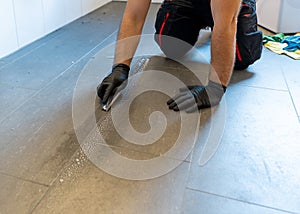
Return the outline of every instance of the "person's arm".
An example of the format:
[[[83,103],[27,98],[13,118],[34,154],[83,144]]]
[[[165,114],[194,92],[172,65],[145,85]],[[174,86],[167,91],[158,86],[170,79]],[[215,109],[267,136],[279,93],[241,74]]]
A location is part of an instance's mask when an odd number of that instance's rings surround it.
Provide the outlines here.
[[[98,85],[97,89],[97,93],[99,97],[102,104],[106,104],[109,102],[109,98],[113,97],[118,87],[120,86],[127,80],[130,68],[130,64],[135,52],[139,42],[140,37],[151,1],[152,0],[128,0],[123,16],[119,30],[115,52],[114,63],[111,73],[103,79],[103,81]]]
[[[184,110],[187,112],[192,112],[201,109],[211,107],[217,105],[221,101],[222,97],[225,92],[230,80],[232,74],[235,57],[235,46],[237,22],[237,18],[239,11],[241,0],[211,0],[211,8],[214,21],[214,25],[211,42],[211,70],[208,83],[206,86],[199,85],[197,86],[188,86],[188,88],[180,89],[180,93],[178,94],[167,102],[169,108],[175,111]]]
[[[214,82],[218,82],[220,81],[223,86],[227,86],[229,83],[232,74],[235,57],[235,44],[236,38],[237,18],[241,4],[241,0],[211,0],[211,5],[214,22],[214,26],[212,34],[211,45],[211,63],[213,68],[215,72],[211,72],[210,76],[210,80]]]
[[[151,0],[128,0],[123,16],[120,27],[118,35],[118,40],[115,53],[114,64],[119,63],[123,63],[129,66],[136,50],[139,40],[149,8]],[[125,39],[130,37],[130,39]]]

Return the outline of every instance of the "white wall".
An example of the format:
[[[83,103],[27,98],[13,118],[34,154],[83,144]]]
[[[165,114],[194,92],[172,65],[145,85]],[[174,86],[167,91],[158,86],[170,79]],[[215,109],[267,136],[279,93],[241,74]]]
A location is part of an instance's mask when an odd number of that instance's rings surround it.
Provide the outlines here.
[[[0,58],[7,55],[55,30],[68,23],[90,12],[111,1],[112,0],[25,0],[0,0]]]
[[[12,1],[2,0],[0,0],[0,51],[0,56],[10,52],[11,51],[15,51],[18,47],[18,42],[16,28],[15,23],[13,6]]]
[[[257,0],[257,6],[258,22],[260,25],[277,33],[295,33],[300,32],[300,0]]]

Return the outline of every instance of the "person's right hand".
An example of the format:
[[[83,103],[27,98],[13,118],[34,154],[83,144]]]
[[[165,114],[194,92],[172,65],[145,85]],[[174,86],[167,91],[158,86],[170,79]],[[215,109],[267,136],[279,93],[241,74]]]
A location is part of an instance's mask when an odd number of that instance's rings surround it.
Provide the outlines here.
[[[102,83],[98,85],[97,89],[97,93],[100,99],[101,104],[105,104],[107,101],[109,97],[113,96],[116,91],[116,90],[123,82],[127,80],[130,68],[128,65],[120,63],[121,64],[116,64],[112,67],[112,71],[111,74],[110,74],[103,79]]]

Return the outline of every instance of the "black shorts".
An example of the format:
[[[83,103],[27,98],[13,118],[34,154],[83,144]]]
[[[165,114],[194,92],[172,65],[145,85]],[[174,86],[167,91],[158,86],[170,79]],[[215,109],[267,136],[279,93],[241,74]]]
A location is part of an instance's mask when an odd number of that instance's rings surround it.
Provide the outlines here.
[[[202,28],[209,27],[213,28],[214,24],[210,4],[210,0],[165,0],[162,4],[157,14],[155,25],[156,32],[155,35],[155,40],[167,56],[175,57],[184,55],[196,42],[199,36],[199,32]],[[238,17],[236,43],[236,52],[235,69],[243,69],[247,67],[258,59],[260,58],[262,50],[262,33],[257,28],[256,4],[255,0],[243,0],[241,6],[240,12]]]

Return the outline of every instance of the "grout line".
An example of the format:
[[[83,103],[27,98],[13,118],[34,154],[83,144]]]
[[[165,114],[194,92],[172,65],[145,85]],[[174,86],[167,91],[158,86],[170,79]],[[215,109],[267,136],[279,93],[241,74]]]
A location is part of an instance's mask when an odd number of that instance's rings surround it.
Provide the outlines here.
[[[61,175],[70,164],[73,158],[77,155],[78,151],[80,151],[81,147],[80,147],[76,150],[75,150],[73,155],[69,158],[68,162],[66,162],[65,166],[58,172],[56,177],[54,178],[50,184],[48,189],[32,209],[29,213],[32,214],[39,205],[47,195],[48,195],[54,184]],[[61,76],[68,70],[79,62],[93,51],[101,45],[106,41],[113,35],[117,33],[118,29],[108,36],[101,42],[85,54],[78,60],[68,68],[51,81],[47,84],[44,88],[48,86],[52,82]],[[40,92],[43,89],[40,89],[36,94]],[[1,120],[0,124],[2,122]],[[26,103],[25,101],[24,103]]]
[[[231,83],[230,85],[229,83],[229,86],[233,86],[235,85],[239,87],[246,87],[253,88],[262,89],[275,91],[282,92],[288,92],[288,89],[277,89],[264,87],[258,86],[247,85],[235,83]]]
[[[69,166],[72,162],[72,161],[77,155],[79,151],[80,153],[81,147],[78,148],[78,149],[74,151],[74,153],[69,159],[66,163],[64,167],[57,173],[57,175],[52,181],[49,185],[47,185],[48,188],[44,194],[34,207],[32,209],[29,213],[31,214],[34,213],[35,210],[43,200],[49,193],[55,183],[62,174]],[[189,174],[191,167],[191,162],[184,160],[186,161],[182,161],[182,162],[180,165],[184,163],[187,163],[188,165],[188,170],[185,181],[185,187],[186,187],[188,182]],[[137,151],[138,152],[147,154],[151,154],[149,153]],[[123,147],[113,146],[112,147],[117,148],[121,148]],[[182,204],[183,204],[184,196],[183,197],[181,203]],[[103,143],[103,146],[110,146],[108,145],[104,145]],[[134,150],[127,149],[127,150],[134,151]],[[125,149],[127,148],[122,148]],[[88,159],[90,162],[89,158]],[[180,206],[179,209],[181,208]]]
[[[59,78],[69,70],[76,65],[87,56],[91,53],[97,48],[100,46],[114,35],[116,34],[118,30],[115,30],[114,32],[109,35],[103,40],[81,57],[72,64],[67,68],[55,77],[50,81],[43,87],[39,89],[30,97],[22,103],[12,111],[5,117],[1,120],[0,119],[0,124],[1,124],[10,116],[18,110],[26,103],[31,99],[34,97],[51,84],[56,80]]]
[[[289,95],[293,106],[297,117],[298,117],[299,123],[300,121],[300,112],[297,111],[297,108],[292,95],[290,89],[289,85],[287,81],[287,79],[285,75],[285,72],[283,72],[283,68],[281,66],[280,68],[281,72],[284,78],[285,83],[288,90]]]
[[[52,39],[60,38],[58,37],[62,36],[62,32],[59,33],[59,34],[37,46],[38,47],[35,47],[31,50],[25,53],[13,60],[9,62],[4,64],[1,68],[0,66],[0,71],[1,73],[1,69],[2,69],[14,63],[24,57],[30,54],[36,50],[47,44],[48,42],[54,40]],[[25,48],[34,43],[34,42],[29,44],[28,44],[23,47],[22,47],[18,50],[16,51],[20,51]],[[41,39],[46,37],[49,36],[50,36],[50,34],[46,36],[36,40],[35,42],[37,42]],[[60,31],[59,29],[53,32],[54,33]]]
[[[105,146],[110,148],[121,149],[128,151],[146,155],[153,156],[153,158],[162,157],[165,159],[172,160],[184,163],[188,163],[188,164],[192,163],[192,161],[186,159],[192,154],[190,153],[187,157],[187,158],[183,160],[179,158],[175,157],[165,156],[161,155],[163,156],[156,155],[158,154],[142,151],[141,151],[134,149],[128,148],[121,146],[116,145],[112,145],[101,143],[100,144],[101,146]],[[144,159],[147,160],[149,159]]]
[[[26,90],[34,92],[38,90],[40,89],[36,89],[27,87],[19,86],[15,86],[8,84],[4,82],[0,82],[0,87],[3,87],[11,89],[19,89]]]
[[[48,195],[54,184],[57,180],[62,174],[64,170],[68,168],[67,167],[71,164],[71,162],[76,156],[78,152],[78,150],[79,152],[81,148],[79,145],[79,148],[74,151],[74,153],[69,159],[66,163],[64,167],[62,167],[62,168],[57,174],[57,175],[52,181],[48,187],[48,188],[44,194],[32,209],[29,213],[32,214],[39,205],[47,195]]]
[[[17,88],[18,89],[24,89],[22,90],[26,89],[24,90],[36,91],[37,89],[30,88],[19,86],[13,86],[4,82],[0,82],[0,87],[10,88],[13,89]]]
[[[260,207],[266,208],[287,213],[293,214],[297,214],[298,213],[294,212],[273,207],[268,206],[256,203],[243,200],[234,198],[232,197],[225,196],[214,193],[209,192],[196,189],[189,187],[186,188],[186,189],[194,191],[203,193],[204,194],[210,195],[222,198],[231,200],[240,202],[248,204],[253,205]]]
[[[119,149],[122,149],[128,151],[130,151],[142,154],[146,154],[152,156],[154,156],[154,158],[158,157],[158,154],[148,152],[144,151],[141,151],[136,149],[128,148],[124,146],[120,145],[111,145],[104,143],[100,143],[102,147],[103,146]],[[163,158],[176,161],[181,161],[183,164],[183,162],[187,163],[191,163],[192,161],[192,154],[196,145],[194,143],[193,149],[187,156],[184,160],[181,159],[177,157],[163,156]],[[86,141],[94,130],[99,128],[97,127],[99,126],[95,127],[90,131],[86,137],[85,140]],[[100,104],[95,110],[96,111],[100,108]],[[190,156],[191,156],[191,160],[186,159]],[[99,121],[95,124],[98,125],[98,123],[102,122],[103,121]]]
[[[184,184],[185,187],[181,202],[179,208],[180,213],[183,213],[184,209],[183,211],[184,201],[186,197],[187,191],[186,191],[188,184],[190,176],[190,175],[192,164],[193,155],[195,150],[195,147],[194,147],[190,154],[191,158],[191,161],[187,163],[189,164],[188,166],[188,170],[185,182],[185,186]]]
[[[0,68],[1,69],[5,68],[6,67],[9,65],[13,64],[14,63],[20,59],[31,53],[42,46],[46,44],[44,43],[42,43],[42,44],[36,47],[20,56],[10,62],[6,63],[1,67]],[[0,69],[0,72],[2,71]],[[22,48],[19,50],[20,51]]]
[[[35,181],[28,179],[17,176],[10,174],[0,171],[0,174],[11,177],[21,180],[35,184],[40,185],[45,187],[49,187],[49,185],[47,184],[42,183],[37,181]]]

